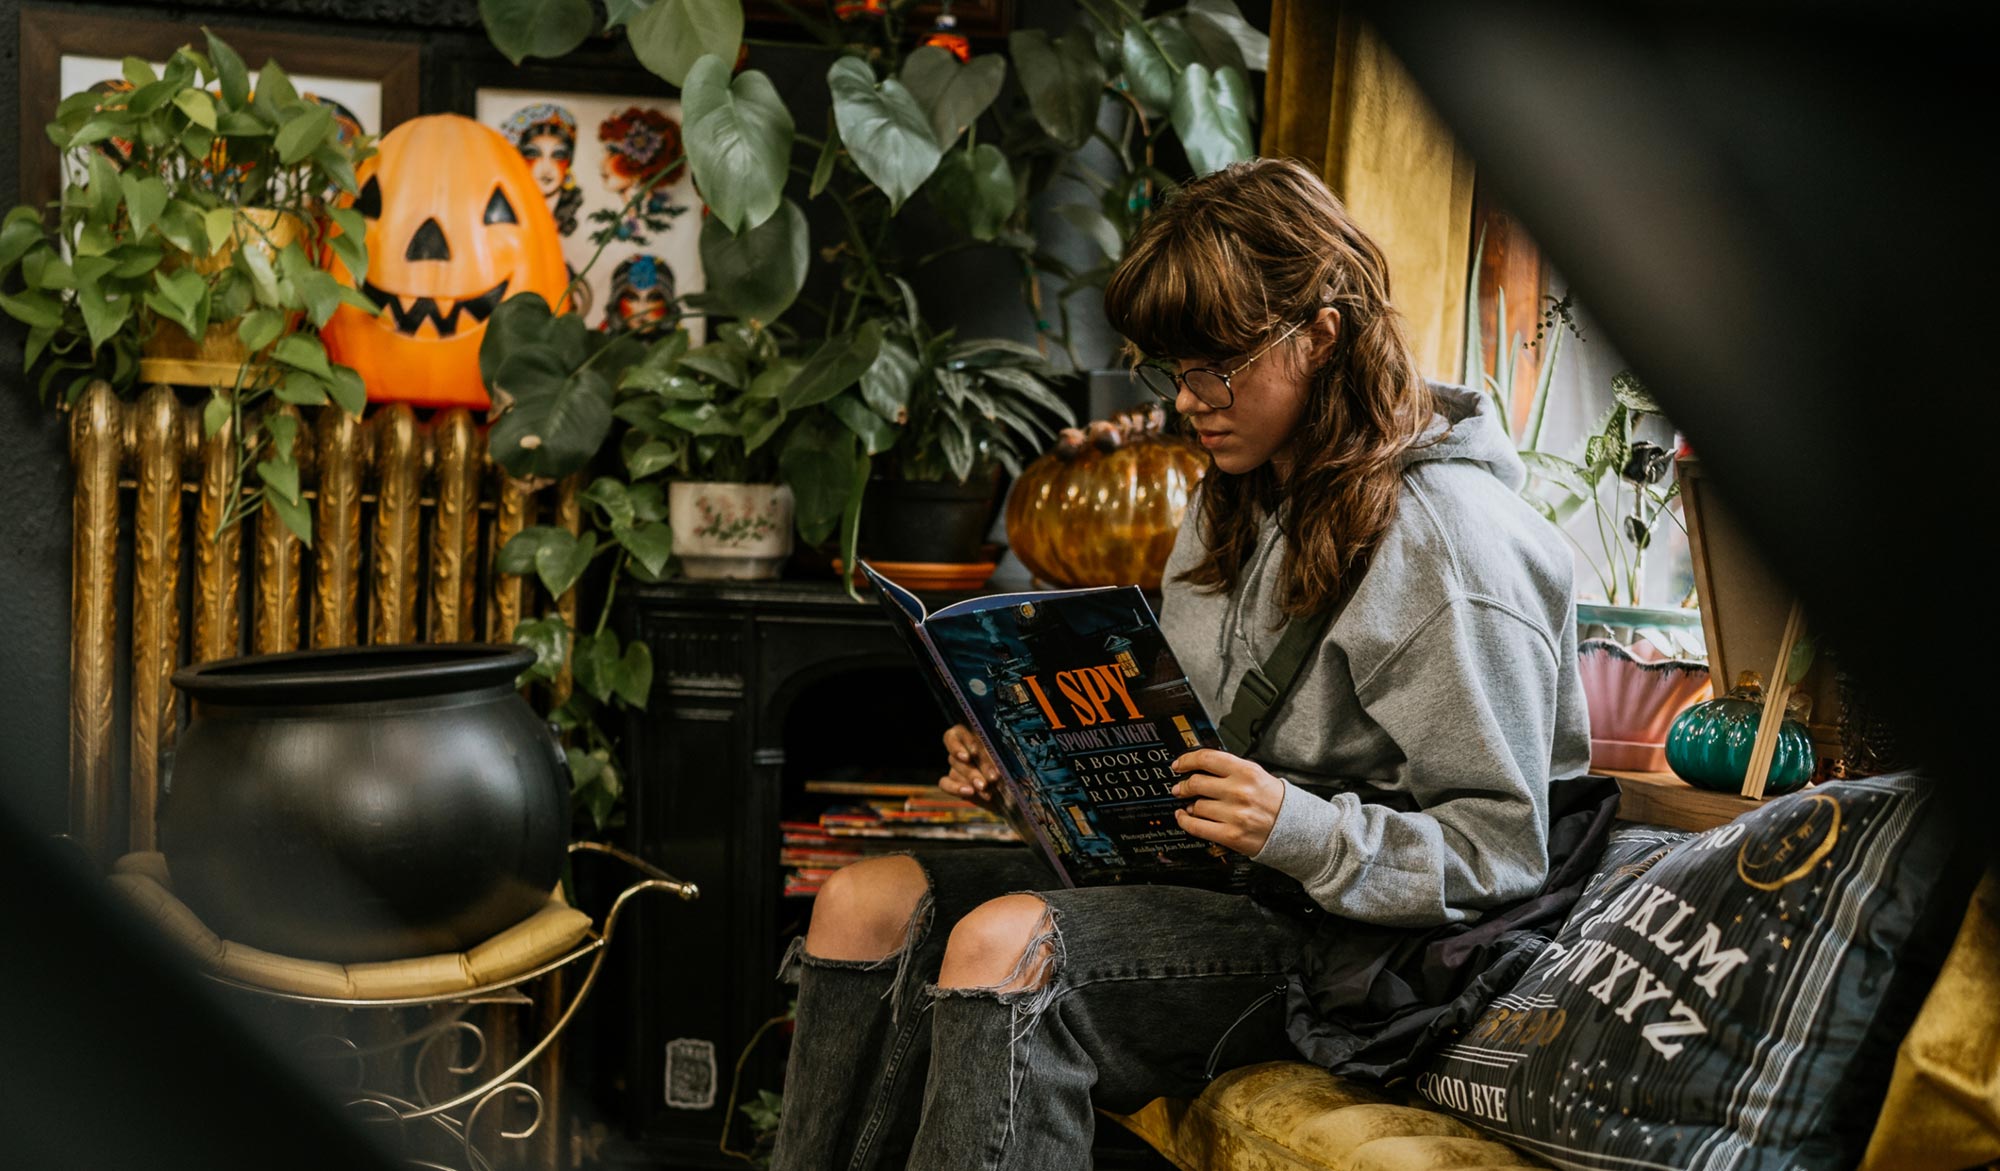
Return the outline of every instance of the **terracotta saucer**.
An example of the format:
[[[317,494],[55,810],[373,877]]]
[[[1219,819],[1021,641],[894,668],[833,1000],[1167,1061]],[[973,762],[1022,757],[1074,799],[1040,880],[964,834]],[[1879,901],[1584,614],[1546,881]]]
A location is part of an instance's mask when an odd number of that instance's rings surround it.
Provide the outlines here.
[[[869,564],[879,573],[899,585],[914,591],[966,591],[979,589],[985,585],[997,568],[997,560],[966,563],[909,563],[871,560]],[[857,585],[866,585],[866,578],[857,571],[854,576]],[[841,571],[841,559],[834,560],[836,574]]]

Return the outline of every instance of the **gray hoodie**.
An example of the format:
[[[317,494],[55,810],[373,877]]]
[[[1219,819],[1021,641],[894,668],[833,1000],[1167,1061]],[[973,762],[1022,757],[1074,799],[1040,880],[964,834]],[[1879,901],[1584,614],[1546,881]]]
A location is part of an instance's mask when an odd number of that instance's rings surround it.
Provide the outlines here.
[[[1410,451],[1395,514],[1349,601],[1263,736],[1256,759],[1288,784],[1275,827],[1256,860],[1297,878],[1320,905],[1343,917],[1392,926],[1421,926],[1472,918],[1481,910],[1534,894],[1546,875],[1547,782],[1586,771],[1590,739],[1577,659],[1572,553],[1557,530],[1517,495],[1526,471],[1484,394],[1434,384],[1437,412],[1427,436],[1442,440]],[[1274,518],[1265,518],[1260,544],[1234,591],[1207,595],[1173,579],[1197,560],[1202,544],[1197,508],[1190,505],[1166,571],[1161,625],[1198,694],[1214,716],[1228,712],[1242,674],[1271,655],[1286,621],[1277,606],[1285,542]]]

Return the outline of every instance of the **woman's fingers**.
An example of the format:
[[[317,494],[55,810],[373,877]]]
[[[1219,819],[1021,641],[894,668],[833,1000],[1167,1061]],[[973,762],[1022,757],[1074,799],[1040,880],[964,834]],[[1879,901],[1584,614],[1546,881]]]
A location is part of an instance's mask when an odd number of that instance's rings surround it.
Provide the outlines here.
[[[1235,824],[1240,820],[1243,806],[1210,799],[1200,799],[1182,808],[1197,819],[1216,823]]]
[[[1227,776],[1217,776],[1204,773],[1193,773],[1181,778],[1172,788],[1173,795],[1181,797],[1205,797],[1219,799],[1241,798],[1247,784],[1239,778]]]
[[[1217,749],[1196,749],[1180,756],[1173,761],[1170,767],[1176,773],[1225,775],[1240,771],[1250,762],[1241,757]]]
[[[997,771],[987,758],[979,741],[965,725],[955,725],[946,731],[944,738],[947,750],[954,768],[961,764],[971,766],[982,774],[986,782],[998,781]]]

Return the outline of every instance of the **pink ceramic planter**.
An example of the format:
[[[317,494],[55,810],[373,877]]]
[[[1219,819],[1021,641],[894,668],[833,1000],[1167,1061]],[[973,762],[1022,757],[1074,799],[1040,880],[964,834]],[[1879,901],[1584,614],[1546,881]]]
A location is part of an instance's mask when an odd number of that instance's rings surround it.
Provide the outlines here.
[[[1709,670],[1703,663],[1661,657],[1651,645],[1642,640],[1630,650],[1606,639],[1590,639],[1579,644],[1579,664],[1590,719],[1592,740],[1591,767],[1596,770],[1655,772],[1666,771],[1665,740],[1674,718],[1689,706],[1712,697]]]

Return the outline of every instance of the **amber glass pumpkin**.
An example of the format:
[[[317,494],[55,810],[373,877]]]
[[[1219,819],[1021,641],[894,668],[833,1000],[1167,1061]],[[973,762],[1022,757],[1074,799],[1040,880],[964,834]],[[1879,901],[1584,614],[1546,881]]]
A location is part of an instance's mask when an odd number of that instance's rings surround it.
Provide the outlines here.
[[[1210,461],[1191,441],[1165,432],[1165,412],[1155,405],[1123,413],[1113,419],[1061,432],[1056,448],[1025,468],[1010,494],[1005,518],[1010,547],[1037,579],[1065,587],[1135,584],[1157,590],[1190,496]]]
[[[556,306],[568,281],[555,220],[520,154],[495,130],[460,115],[430,115],[405,122],[383,138],[377,154],[359,167],[353,208],[366,218],[369,270],[361,288],[381,308],[377,316],[343,305],[321,332],[330,357],[359,371],[371,401],[400,401],[425,406],[487,407],[490,400],[480,375],[479,352],[488,318],[503,299],[532,291]],[[330,270],[351,286],[351,275],[335,256]]]

